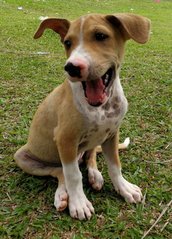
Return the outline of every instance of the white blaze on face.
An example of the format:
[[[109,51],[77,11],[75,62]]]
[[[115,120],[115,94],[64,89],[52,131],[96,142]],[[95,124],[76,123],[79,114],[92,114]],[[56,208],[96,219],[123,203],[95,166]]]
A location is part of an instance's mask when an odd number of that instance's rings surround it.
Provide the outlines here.
[[[83,24],[84,26],[85,17],[82,17],[81,19],[80,32],[79,37],[79,41],[78,45],[72,52],[70,56],[66,62],[66,64],[71,63],[75,66],[78,67],[80,67],[81,72],[81,76],[80,80],[86,80],[89,74],[89,70],[91,63],[91,58],[88,52],[85,51],[83,43],[84,36],[83,35]],[[71,81],[79,80],[78,79],[78,78],[69,76]]]

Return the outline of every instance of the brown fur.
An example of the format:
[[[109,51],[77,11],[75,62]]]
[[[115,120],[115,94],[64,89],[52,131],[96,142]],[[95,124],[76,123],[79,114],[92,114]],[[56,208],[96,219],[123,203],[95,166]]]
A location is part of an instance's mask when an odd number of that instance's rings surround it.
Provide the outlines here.
[[[64,179],[61,166],[61,161],[68,163],[76,160],[76,156],[81,153],[88,143],[87,135],[90,133],[84,131],[87,130],[85,121],[82,115],[77,109],[74,102],[71,88],[67,79],[65,82],[53,90],[40,105],[34,116],[30,129],[27,143],[15,153],[14,157],[18,166],[28,173],[41,176],[50,175],[59,179],[59,184],[64,184]],[[139,43],[144,43],[148,40],[149,34],[150,21],[143,17],[131,14],[100,15],[96,14],[82,17],[88,19],[83,23],[84,46],[85,50],[89,52],[94,60],[94,74],[98,72],[104,74],[104,68],[105,70],[110,62],[115,62],[117,69],[119,69],[123,58],[125,41],[131,38]],[[72,39],[73,43],[72,48],[66,50],[67,58],[78,44],[79,39],[75,32],[79,32],[82,22],[82,18],[80,18],[72,22],[64,19],[53,19],[47,19],[43,21],[35,34],[34,38],[39,38],[43,33],[45,29],[49,28],[59,34],[63,43],[67,39]],[[118,148],[124,148],[124,145],[118,145],[118,132],[114,136],[109,138],[103,145],[104,151],[109,151],[117,166],[120,167],[120,162],[118,154]],[[94,41],[91,41],[90,32],[95,30],[95,28],[106,33],[110,36],[108,42],[104,47],[106,50],[101,51],[101,46]],[[101,152],[101,147],[95,148],[88,148],[88,166],[97,169],[96,158],[96,152]],[[114,109],[118,108],[119,99],[115,99],[113,107]],[[112,117],[113,113],[107,113],[106,117]],[[80,143],[82,137],[86,138],[84,142]],[[94,126],[93,130],[96,134],[96,129]],[[105,107],[109,109],[108,103]],[[109,133],[110,129],[107,129]]]

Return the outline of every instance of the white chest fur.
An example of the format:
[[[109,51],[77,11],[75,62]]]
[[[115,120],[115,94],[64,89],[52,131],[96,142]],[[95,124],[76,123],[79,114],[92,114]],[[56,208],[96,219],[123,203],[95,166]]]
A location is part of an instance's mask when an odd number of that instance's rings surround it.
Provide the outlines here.
[[[119,76],[114,81],[111,87],[108,99],[104,104],[98,107],[94,107],[89,105],[85,98],[84,92],[82,86],[81,82],[70,83],[73,93],[74,101],[77,109],[82,115],[84,119],[85,125],[83,132],[81,136],[79,148],[80,151],[84,151],[92,148],[103,143],[106,139],[114,134],[119,126],[127,110],[127,105],[128,105],[127,101],[123,92],[122,85],[121,87]]]

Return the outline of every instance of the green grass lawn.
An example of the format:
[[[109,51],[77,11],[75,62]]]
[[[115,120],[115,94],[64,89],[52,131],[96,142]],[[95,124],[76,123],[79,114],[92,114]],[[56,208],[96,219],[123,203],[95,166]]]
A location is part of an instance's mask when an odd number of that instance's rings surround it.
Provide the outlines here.
[[[149,229],[172,198],[172,164],[171,153],[172,125],[170,119],[172,115],[172,97],[171,70],[172,34],[171,28],[172,18],[172,1],[162,0],[158,4],[151,0],[99,0],[91,1],[77,0],[73,1],[65,0],[36,0],[30,1],[0,0],[0,120],[0,232],[0,238],[7,239],[16,238],[29,239],[92,239],[139,239]],[[14,152],[26,142],[30,123],[36,109],[43,98],[65,79],[63,68],[65,60],[64,51],[59,38],[55,33],[47,30],[43,37],[37,41],[32,38],[40,22],[39,17],[43,16],[67,18],[71,20],[81,15],[94,12],[100,13],[131,12],[146,16],[152,20],[152,32],[149,44],[139,45],[131,41],[127,43],[125,58],[121,73],[122,82],[129,104],[129,110],[123,122],[121,129],[121,141],[128,136],[132,139],[128,149],[120,153],[125,177],[142,188],[145,200],[142,204],[136,205],[127,204],[114,190],[107,173],[107,168],[102,157],[98,157],[98,167],[102,171],[105,181],[103,189],[99,192],[94,191],[88,186],[85,169],[81,169],[84,176],[84,189],[88,198],[92,202],[96,212],[90,221],[78,221],[70,218],[68,210],[62,213],[57,213],[53,205],[54,195],[57,185],[57,181],[51,177],[45,178],[33,177],[22,172],[16,165],[13,159]],[[149,239],[170,239],[172,234],[172,208],[168,207],[161,219],[145,238]],[[49,53],[41,56],[39,52]],[[17,9],[23,7],[22,11]]]

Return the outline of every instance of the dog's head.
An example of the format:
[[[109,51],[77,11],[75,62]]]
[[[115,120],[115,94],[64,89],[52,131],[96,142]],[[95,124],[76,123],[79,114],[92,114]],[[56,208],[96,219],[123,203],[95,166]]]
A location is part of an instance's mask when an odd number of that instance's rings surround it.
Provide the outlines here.
[[[98,106],[104,103],[107,99],[109,95],[109,90],[119,71],[123,56],[125,40],[131,39],[142,44],[147,42],[149,38],[150,22],[147,18],[132,14],[122,14],[108,15],[90,14],[71,22],[65,19],[50,18],[43,21],[40,25],[33,38],[39,38],[43,33],[45,29],[49,28],[58,33],[65,48],[68,59],[67,60],[64,68],[68,74],[70,82],[80,82],[86,99],[90,105]]]

